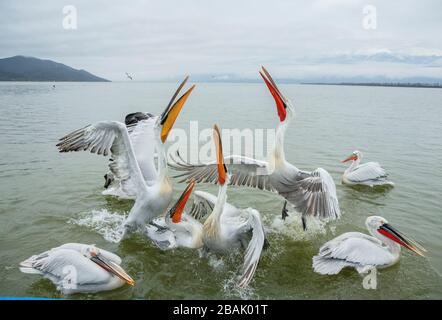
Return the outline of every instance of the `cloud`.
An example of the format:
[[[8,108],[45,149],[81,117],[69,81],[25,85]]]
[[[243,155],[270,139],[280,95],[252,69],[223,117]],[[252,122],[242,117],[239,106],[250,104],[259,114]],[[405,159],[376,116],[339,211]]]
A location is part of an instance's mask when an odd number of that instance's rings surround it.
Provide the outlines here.
[[[129,3],[118,1],[98,1],[76,0],[68,1],[78,9],[78,30],[66,30],[62,28],[62,9],[65,4],[47,0],[31,2],[4,0],[0,2],[0,56],[4,57],[19,54],[48,58],[115,80],[124,80],[126,71],[132,74],[136,80],[174,78],[186,73],[194,74],[235,75],[245,77],[257,77],[256,69],[262,64],[269,66],[273,72],[283,77],[299,77],[311,72],[333,75],[350,73],[362,75],[367,72],[366,63],[370,56],[371,73],[376,72],[383,75],[397,74],[400,68],[423,75],[431,74],[442,77],[439,58],[442,53],[442,24],[439,14],[442,10],[442,2],[434,0],[424,2],[416,0],[394,1],[369,1],[377,10],[377,30],[366,30],[362,27],[363,9],[367,1],[352,0],[280,1],[252,0],[236,1],[232,0],[216,1],[192,0],[147,1],[133,0]],[[380,49],[390,52],[381,54]]]

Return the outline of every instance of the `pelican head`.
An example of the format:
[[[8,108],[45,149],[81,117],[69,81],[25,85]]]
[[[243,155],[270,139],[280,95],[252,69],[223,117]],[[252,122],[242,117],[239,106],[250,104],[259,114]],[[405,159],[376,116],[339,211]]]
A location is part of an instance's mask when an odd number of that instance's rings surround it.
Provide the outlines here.
[[[162,143],[165,143],[170,132],[180,112],[186,101],[193,89],[194,89],[195,85],[193,85],[179,98],[175,102],[175,100],[183,86],[184,86],[188,78],[187,75],[178,88],[170,101],[168,105],[161,115],[158,120],[157,125],[160,129],[160,136]]]
[[[386,219],[382,217],[378,216],[371,216],[366,219],[366,227],[373,235],[377,233],[377,234],[387,238],[412,251],[421,256],[424,256],[425,249],[414,240],[406,236],[390,225]]]
[[[349,161],[354,161],[361,160],[362,158],[362,153],[359,151],[357,150],[353,152],[350,156],[340,162],[345,163]]]
[[[175,204],[169,211],[169,216],[174,224],[179,223],[182,221],[182,214],[184,211],[185,206],[192,192],[195,185],[195,181],[196,180],[192,179],[183,192],[178,200]]]
[[[261,68],[263,69],[259,72],[268,88],[274,99],[276,103],[277,111],[281,123],[282,122],[286,121],[287,115],[289,118],[293,117],[294,112],[294,108],[290,100],[283,95],[270,75],[264,67]]]
[[[118,277],[130,285],[134,285],[135,281],[116,263],[107,258],[101,253],[99,249],[94,246],[88,246],[82,253],[85,257],[89,259],[104,269],[108,272]]]

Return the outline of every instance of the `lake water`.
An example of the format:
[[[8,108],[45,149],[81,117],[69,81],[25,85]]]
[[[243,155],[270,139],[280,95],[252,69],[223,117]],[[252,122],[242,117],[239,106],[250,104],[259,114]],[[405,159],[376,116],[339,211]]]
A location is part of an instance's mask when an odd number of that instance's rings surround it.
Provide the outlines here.
[[[229,202],[241,207],[254,207],[262,213],[269,234],[270,248],[264,254],[249,290],[239,291],[233,286],[241,261],[241,255],[221,258],[200,259],[197,251],[183,249],[163,253],[139,235],[117,244],[107,241],[120,217],[130,210],[132,203],[101,195],[107,163],[106,158],[86,153],[59,154],[55,146],[58,138],[75,129],[100,120],[123,120],[126,114],[135,111],[146,111],[156,114],[162,111],[176,87],[175,83],[57,83],[54,89],[51,83],[0,83],[0,296],[23,296],[60,297],[52,283],[39,277],[20,273],[18,263],[32,255],[67,242],[94,243],[123,257],[123,266],[136,281],[136,285],[98,294],[76,295],[72,298],[168,299],[181,298],[198,298],[379,299],[442,298],[441,190],[442,186],[442,89],[290,85],[281,85],[280,89],[293,100],[296,110],[296,118],[287,132],[285,144],[286,158],[301,169],[310,170],[320,167],[327,169],[335,179],[343,217],[323,228],[310,228],[307,233],[302,231],[299,218],[292,213],[284,224],[279,217],[283,202],[277,195],[251,189],[229,188]],[[402,259],[396,266],[378,272],[378,290],[365,290],[362,286],[362,278],[352,269],[335,276],[321,276],[312,272],[311,259],[324,242],[346,231],[365,231],[364,222],[366,217],[374,214],[384,216],[392,224],[421,243],[428,251],[426,259],[402,249]],[[223,128],[274,128],[278,122],[273,100],[263,84],[212,84],[198,83],[174,127],[188,130],[191,119],[197,121],[200,128],[209,128],[216,122]],[[340,185],[340,178],[346,166],[339,162],[356,149],[363,151],[365,161],[379,161],[387,170],[397,186],[389,191],[358,190]],[[217,187],[212,185],[198,185],[198,189],[216,192]],[[184,189],[184,184],[175,184],[175,196]]]

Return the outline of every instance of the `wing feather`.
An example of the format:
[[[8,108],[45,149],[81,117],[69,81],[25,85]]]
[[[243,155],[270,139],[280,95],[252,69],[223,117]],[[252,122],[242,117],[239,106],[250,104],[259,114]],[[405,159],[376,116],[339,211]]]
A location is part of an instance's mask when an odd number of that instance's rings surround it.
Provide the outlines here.
[[[75,131],[63,137],[57,145],[60,152],[83,151],[90,150],[91,153],[103,154],[106,155],[110,153],[112,160],[109,165],[112,174],[121,182],[124,193],[137,195],[146,190],[146,185],[131,144],[126,126],[122,123],[110,121],[102,121]]]

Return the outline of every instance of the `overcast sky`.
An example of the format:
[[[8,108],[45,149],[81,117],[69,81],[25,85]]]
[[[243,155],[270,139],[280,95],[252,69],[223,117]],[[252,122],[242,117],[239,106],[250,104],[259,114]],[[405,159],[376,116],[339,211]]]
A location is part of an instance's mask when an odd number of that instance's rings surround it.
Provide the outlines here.
[[[303,1],[281,0],[229,0],[105,1],[76,0],[62,1],[34,1],[0,0],[0,57],[24,55],[50,59],[78,68],[85,69],[97,75],[113,80],[124,80],[126,70],[138,80],[169,79],[179,77],[183,74],[234,75],[256,79],[258,66],[265,65],[280,77],[303,78],[314,76],[325,76],[384,75],[390,77],[415,76],[442,77],[442,0],[369,1],[347,0],[307,0]],[[62,22],[64,17],[62,10],[65,5],[74,5],[78,11],[78,28],[74,30],[63,30]],[[368,30],[363,27],[363,8],[367,5],[375,5],[377,17],[377,28]]]

